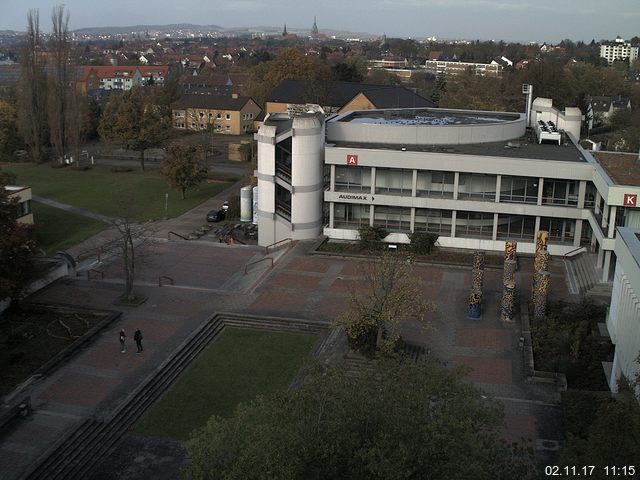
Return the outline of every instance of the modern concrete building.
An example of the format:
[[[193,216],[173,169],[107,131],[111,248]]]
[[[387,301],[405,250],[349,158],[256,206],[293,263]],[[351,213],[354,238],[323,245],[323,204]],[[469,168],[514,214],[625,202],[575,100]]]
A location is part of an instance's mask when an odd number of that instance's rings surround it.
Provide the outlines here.
[[[271,114],[260,128],[256,136],[258,147],[258,205],[259,245],[266,246],[288,238],[296,240],[314,238],[322,234],[323,220],[323,183],[324,116],[320,113],[310,113],[291,118],[285,114]]]
[[[466,73],[467,71],[471,71],[476,75],[497,77],[502,75],[504,68],[502,65],[496,62],[488,63],[481,63],[434,60],[427,60],[425,63],[425,69],[430,72],[436,75],[440,74],[447,75],[460,75]]]
[[[633,380],[640,370],[637,361],[640,351],[640,230],[620,227],[615,240],[615,252],[617,259],[613,284],[611,303],[607,317],[607,328],[612,342],[615,346],[614,360],[608,376],[610,389],[614,392],[618,392],[618,382],[623,374],[627,379]],[[640,390],[636,393],[640,395]]]
[[[286,114],[268,115],[257,135],[258,145],[259,217],[260,245],[266,245],[287,238],[312,238],[322,233],[335,240],[353,240],[358,238],[358,228],[364,225],[380,225],[390,232],[386,241],[407,243],[409,232],[420,231],[439,234],[439,246],[502,251],[506,239],[518,240],[518,251],[534,253],[536,233],[540,230],[550,231],[549,251],[553,255],[563,255],[582,246],[593,253],[603,281],[608,281],[614,261],[615,227],[640,223],[639,203],[640,183],[612,174],[624,168],[612,161],[607,169],[577,143],[582,113],[576,108],[558,112],[546,98],[533,101],[530,123],[524,114],[425,108],[352,111],[324,120],[316,115],[292,119]]]
[[[618,36],[614,42],[600,44],[600,56],[606,59],[609,65],[611,65],[617,60],[627,60],[631,63],[638,58],[639,48],[638,46],[634,46]]]

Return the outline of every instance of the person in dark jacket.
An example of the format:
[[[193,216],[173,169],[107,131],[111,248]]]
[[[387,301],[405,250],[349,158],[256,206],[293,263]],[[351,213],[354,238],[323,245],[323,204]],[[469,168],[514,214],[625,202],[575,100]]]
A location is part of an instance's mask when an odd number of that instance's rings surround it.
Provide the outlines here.
[[[121,330],[119,334],[119,340],[121,347],[121,353],[125,353],[126,351],[126,344],[125,346],[126,336],[124,330]]]
[[[139,353],[143,351],[142,343],[142,339],[143,337],[141,332],[139,328],[135,330],[134,336],[134,340],[136,344],[137,348],[137,352],[135,353]]]

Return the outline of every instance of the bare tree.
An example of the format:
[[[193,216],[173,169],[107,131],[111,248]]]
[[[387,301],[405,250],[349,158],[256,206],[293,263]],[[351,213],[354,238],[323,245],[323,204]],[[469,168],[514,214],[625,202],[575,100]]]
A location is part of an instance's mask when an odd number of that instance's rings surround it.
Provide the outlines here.
[[[77,118],[76,103],[73,95],[72,68],[69,63],[71,50],[68,31],[69,13],[65,12],[64,5],[58,5],[53,8],[51,17],[52,23],[52,30],[50,44],[51,62],[48,83],[49,88],[48,103],[48,113],[50,140],[57,157],[61,159],[67,155],[72,134],[78,130],[70,127],[75,122],[73,117]]]
[[[44,156],[44,148],[46,141],[46,79],[43,68],[41,49],[41,34],[39,26],[39,15],[38,10],[30,9],[27,15],[27,31],[26,38],[22,51],[22,63],[23,71],[18,92],[18,131],[29,148],[33,160],[37,162],[42,161]]]
[[[434,303],[424,298],[419,282],[414,276],[412,260],[390,253],[372,257],[364,264],[361,273],[363,280],[362,289],[350,292],[351,308],[332,322],[334,326],[344,328],[351,347],[364,355],[373,356],[378,353],[387,354],[392,353],[400,340],[399,327],[401,321],[407,319],[415,319],[424,326],[429,326],[425,314],[435,309]]]

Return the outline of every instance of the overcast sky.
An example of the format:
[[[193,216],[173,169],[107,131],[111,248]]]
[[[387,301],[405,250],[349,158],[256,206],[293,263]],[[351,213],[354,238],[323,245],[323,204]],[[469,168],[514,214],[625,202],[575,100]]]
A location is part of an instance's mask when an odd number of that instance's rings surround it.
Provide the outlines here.
[[[588,41],[615,38],[617,34],[627,39],[640,35],[640,0],[331,0],[312,1],[308,0],[111,0],[103,1],[81,0],[52,1],[48,0],[0,0],[0,29],[25,30],[27,11],[30,7],[39,9],[41,29],[48,32],[50,25],[50,11],[55,4],[64,3],[70,14],[70,28],[180,23],[233,27],[266,26],[281,27],[285,22],[289,28],[310,28],[315,14],[319,30],[334,29],[402,37],[427,37],[517,41],[539,41],[556,42],[565,38]]]

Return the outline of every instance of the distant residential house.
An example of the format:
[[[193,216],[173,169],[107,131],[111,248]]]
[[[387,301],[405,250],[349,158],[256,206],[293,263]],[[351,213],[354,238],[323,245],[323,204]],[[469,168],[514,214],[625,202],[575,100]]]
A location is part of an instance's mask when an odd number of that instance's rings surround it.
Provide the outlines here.
[[[17,200],[17,210],[16,217],[18,222],[20,223],[32,225],[34,223],[34,219],[31,207],[32,194],[31,187],[23,186],[5,186],[5,189],[8,193],[9,200]]]
[[[231,96],[234,94],[241,96],[245,85],[248,80],[248,75],[244,74],[228,73],[227,74],[217,73],[211,68],[206,68],[197,73],[191,72],[187,72],[180,76],[178,80],[178,92],[181,94],[202,94]]]
[[[589,127],[590,129],[601,124],[607,124],[609,123],[614,112],[621,109],[631,109],[631,102],[629,97],[624,97],[619,95],[614,97],[606,96],[593,96],[588,98],[587,117],[589,121]]]
[[[427,59],[431,61],[436,61],[441,60],[443,56],[443,52],[441,51],[431,51],[428,56]]]
[[[90,91],[98,89],[107,90],[129,90],[135,86],[151,85],[150,84],[162,86],[167,75],[168,71],[168,66],[100,66],[82,67],[77,81],[78,89],[86,94]]]
[[[233,135],[238,135],[254,131],[255,121],[261,113],[261,109],[255,101],[249,97],[212,95],[202,94],[189,94],[183,96],[172,105],[172,113],[173,127],[177,129],[194,130],[207,130],[211,128],[214,132]]]
[[[268,96],[265,103],[265,114],[283,112],[291,114],[297,114],[312,110],[317,111],[319,106],[325,114],[344,112],[350,110],[390,108],[428,107],[434,107],[435,103],[402,86],[388,86],[374,85],[351,82],[334,82],[328,85],[325,91],[319,97],[317,89],[311,89],[304,80],[289,79],[281,82]]]

